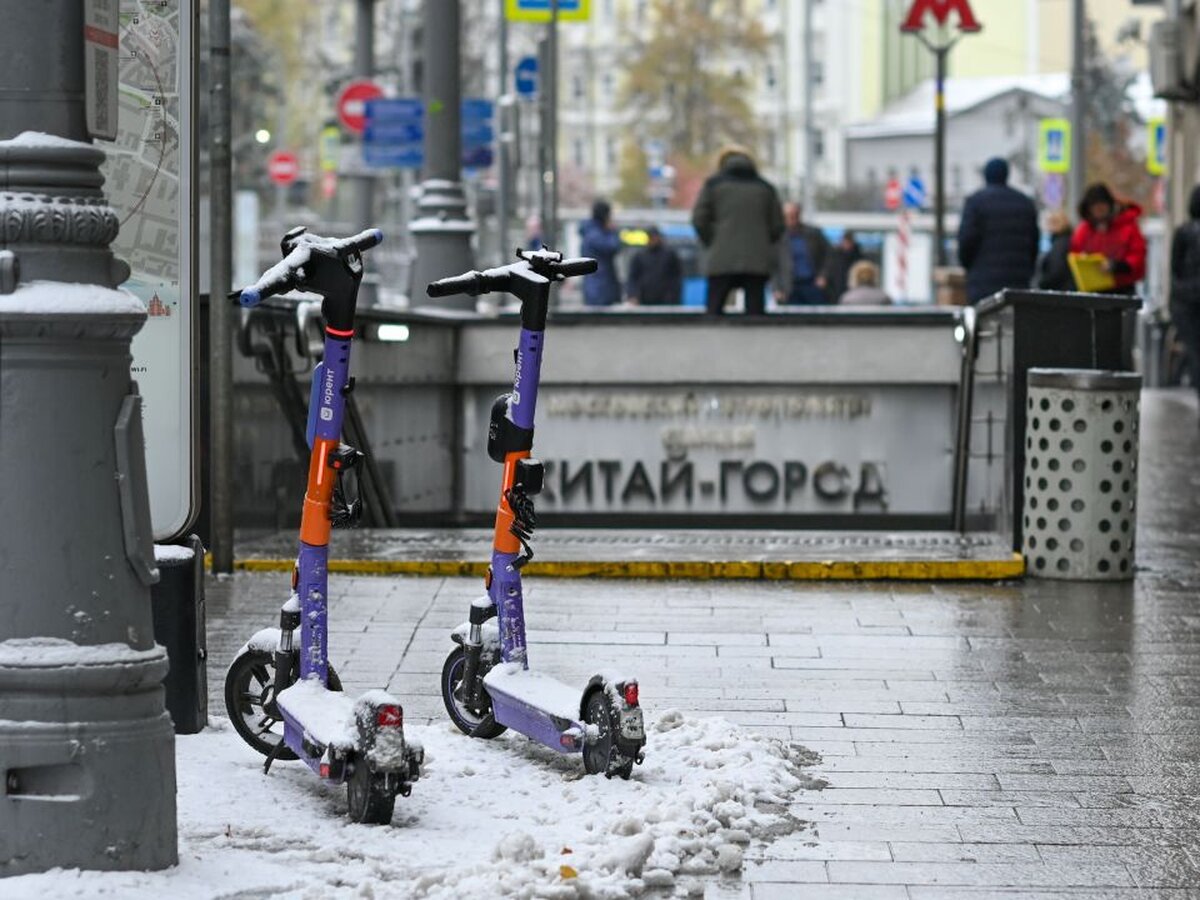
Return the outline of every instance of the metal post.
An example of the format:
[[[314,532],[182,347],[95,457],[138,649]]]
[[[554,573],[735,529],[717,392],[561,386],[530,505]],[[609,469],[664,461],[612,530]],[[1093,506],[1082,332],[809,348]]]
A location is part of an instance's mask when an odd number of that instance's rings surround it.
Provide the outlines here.
[[[1086,179],[1087,139],[1086,110],[1088,102],[1088,88],[1086,79],[1087,17],[1085,0],[1073,0],[1072,31],[1073,35],[1072,46],[1073,50],[1071,84],[1072,99],[1071,106],[1071,133],[1070,208],[1075,206],[1082,197]]]
[[[214,573],[227,574],[233,571],[233,417],[232,388],[233,310],[224,297],[232,287],[232,178],[230,72],[230,0],[210,0],[209,25],[212,82],[210,90],[211,166],[210,208],[211,212],[211,258],[209,320],[210,342],[210,512],[212,565]]]
[[[544,105],[543,128],[541,139],[544,152],[544,168],[542,173],[544,206],[542,213],[543,242],[548,248],[557,249],[560,242],[558,217],[557,158],[558,127],[557,123],[558,83],[558,25],[559,13],[558,0],[550,0],[551,13],[547,31],[544,73],[539,85],[542,92]]]
[[[804,98],[805,176],[803,186],[803,199],[806,212],[815,212],[816,180],[816,134],[813,107],[814,100],[815,46],[813,31],[813,14],[814,0],[805,0],[804,11],[804,48],[803,53],[805,62],[803,90]]]
[[[369,79],[374,76],[375,10],[375,0],[357,0],[356,15],[356,35],[353,73],[356,78]],[[354,177],[355,193],[354,211],[355,225],[365,228],[374,226],[373,211],[374,176],[365,172]]]
[[[8,4],[0,44],[0,276],[0,508],[0,817],[0,877],[50,869],[158,870],[177,863],[174,736],[161,691],[168,658],[154,640],[150,595],[155,569],[139,394],[130,374],[130,342],[146,321],[146,309],[134,296],[113,289],[129,276],[129,267],[110,252],[120,221],[102,193],[104,151],[90,143],[85,116],[85,79],[96,77],[96,96],[115,92],[116,52],[85,70],[85,4],[77,0]],[[91,21],[88,33],[115,46],[118,27],[113,3]]]
[[[938,267],[945,267],[947,263],[945,244],[945,150],[946,138],[945,85],[947,56],[953,44],[940,45],[935,49],[936,67],[935,104],[936,125],[935,144],[935,196],[934,200],[935,236],[935,251],[934,258]]]
[[[509,240],[509,230],[511,211],[511,174],[510,145],[515,136],[508,131],[512,119],[510,107],[513,101],[510,95],[511,77],[508,49],[508,33],[505,0],[498,0],[499,16],[499,62],[498,121],[500,128],[497,157],[498,171],[497,198],[497,229],[499,249],[499,264],[504,265],[511,251]]]
[[[424,7],[423,52],[425,67],[423,92],[426,111],[424,146],[425,163],[417,218],[409,226],[417,248],[413,271],[412,296],[424,298],[426,285],[431,281],[471,269],[474,264],[470,242],[475,227],[467,217],[466,202],[461,182],[461,160],[460,0],[426,0]],[[472,298],[447,298],[442,305],[474,308]]]

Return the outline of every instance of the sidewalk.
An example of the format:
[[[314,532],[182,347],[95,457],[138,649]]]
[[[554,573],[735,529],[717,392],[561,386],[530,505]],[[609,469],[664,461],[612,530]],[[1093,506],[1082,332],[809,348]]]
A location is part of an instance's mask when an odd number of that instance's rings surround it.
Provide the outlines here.
[[[804,823],[797,832],[748,850],[742,879],[710,880],[707,896],[723,898],[936,898],[992,896],[1081,897],[1185,897],[1200,881],[1200,605],[1200,432],[1192,393],[1148,392],[1144,398],[1137,580],[1129,584],[1089,585],[1048,582],[815,584],[732,581],[621,581],[529,579],[527,597],[532,661],[571,682],[613,665],[637,672],[648,717],[671,707],[716,716],[805,746],[821,758],[807,773],[822,780],[795,795],[789,812]],[[477,578],[335,576],[333,580],[331,652],[348,691],[385,685],[403,699],[409,723],[443,720],[437,680],[453,628],[482,587]],[[223,668],[247,635],[273,621],[287,583],[279,574],[240,572],[228,581],[210,581],[208,602],[211,710],[220,715]]]

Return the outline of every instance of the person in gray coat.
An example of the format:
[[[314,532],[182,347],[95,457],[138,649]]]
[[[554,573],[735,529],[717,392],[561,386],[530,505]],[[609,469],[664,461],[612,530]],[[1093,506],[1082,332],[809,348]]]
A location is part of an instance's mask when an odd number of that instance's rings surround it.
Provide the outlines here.
[[[705,268],[708,286],[707,309],[710,314],[722,315],[728,293],[740,287],[745,293],[746,314],[759,315],[764,314],[766,286],[776,261],[776,243],[784,233],[783,213],[778,195],[774,187],[760,176],[749,152],[739,147],[731,147],[721,152],[716,173],[707,180],[693,209],[692,220],[700,241],[706,251]]]

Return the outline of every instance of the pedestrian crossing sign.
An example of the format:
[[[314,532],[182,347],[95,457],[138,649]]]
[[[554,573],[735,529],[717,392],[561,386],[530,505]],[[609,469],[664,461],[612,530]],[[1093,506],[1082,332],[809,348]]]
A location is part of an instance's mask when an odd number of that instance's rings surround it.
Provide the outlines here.
[[[1038,167],[1043,172],[1053,174],[1063,174],[1069,172],[1071,167],[1071,125],[1067,119],[1043,119],[1040,124],[1038,156]]]
[[[549,23],[552,19],[553,7],[557,5],[558,21],[588,21],[590,12],[590,0],[505,0],[505,13],[507,20],[516,22]]]

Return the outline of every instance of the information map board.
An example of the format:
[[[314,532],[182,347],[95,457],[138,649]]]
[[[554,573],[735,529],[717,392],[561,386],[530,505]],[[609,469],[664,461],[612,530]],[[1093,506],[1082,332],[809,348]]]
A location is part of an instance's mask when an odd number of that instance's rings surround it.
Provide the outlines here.
[[[197,491],[195,368],[196,271],[193,228],[196,192],[195,79],[198,0],[121,0],[119,19],[119,94],[116,141],[99,145],[106,151],[105,191],[120,220],[120,231],[112,251],[131,266],[132,274],[124,286],[147,304],[148,320],[133,342],[133,376],[142,395],[151,511],[155,540],[164,542],[184,532],[194,519]]]

